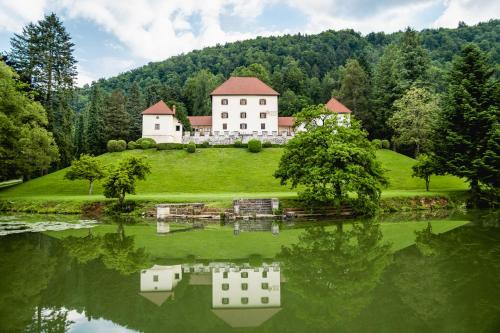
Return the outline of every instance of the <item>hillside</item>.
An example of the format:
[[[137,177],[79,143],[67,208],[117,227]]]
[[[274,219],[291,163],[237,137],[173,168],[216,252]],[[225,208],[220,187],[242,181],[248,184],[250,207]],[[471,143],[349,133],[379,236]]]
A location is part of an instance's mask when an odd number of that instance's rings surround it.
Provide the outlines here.
[[[194,155],[183,151],[175,151],[137,150],[120,153],[108,153],[99,157],[107,164],[116,163],[119,159],[127,155],[144,156],[152,164],[152,172],[145,181],[138,183],[137,192],[139,197],[150,198],[170,198],[178,200],[213,200],[219,198],[229,199],[240,196],[292,196],[296,194],[287,187],[281,186],[273,176],[274,171],[277,167],[282,152],[281,148],[264,149],[261,153],[255,154],[249,153],[246,149],[232,148],[219,149],[210,148],[206,149],[198,149]],[[96,199],[101,197],[102,187],[97,183],[94,196],[87,196],[87,183],[83,181],[71,181],[63,179],[66,170],[64,169],[53,173],[4,190],[0,192],[0,199],[31,198],[66,200],[77,199]],[[422,194],[425,188],[423,181],[411,177],[411,166],[415,163],[413,159],[389,150],[378,150],[377,155],[387,172],[390,182],[389,188],[385,191],[385,195],[408,195]],[[448,176],[440,176],[431,178],[431,192],[443,192],[466,189],[466,185],[459,178]]]
[[[386,34],[382,32],[371,33],[365,36],[352,30],[330,31],[309,35],[300,34],[271,37],[259,37],[254,39],[209,47],[177,56],[158,62],[152,62],[139,68],[128,71],[117,76],[99,81],[101,87],[109,91],[116,89],[128,90],[132,82],[137,83],[147,99],[153,94],[168,99],[180,99],[187,105],[188,101],[183,98],[181,90],[186,80],[201,70],[207,70],[216,75],[219,74],[227,78],[234,69],[240,66],[247,66],[253,63],[260,63],[272,74],[283,69],[291,59],[296,60],[308,78],[322,78],[330,71],[344,64],[348,58],[357,58],[369,69],[375,65],[385,46],[400,39],[401,32]],[[475,42],[485,51],[490,53],[493,63],[500,63],[500,50],[498,44],[498,38],[500,27],[500,19],[471,26],[462,25],[456,28],[424,29],[418,33],[424,48],[428,50],[433,65],[441,68],[445,67],[466,43]],[[307,96],[317,103],[316,97],[324,100],[324,96]],[[81,94],[86,95],[90,89],[84,88]],[[274,88],[282,94],[281,88],[274,84]]]

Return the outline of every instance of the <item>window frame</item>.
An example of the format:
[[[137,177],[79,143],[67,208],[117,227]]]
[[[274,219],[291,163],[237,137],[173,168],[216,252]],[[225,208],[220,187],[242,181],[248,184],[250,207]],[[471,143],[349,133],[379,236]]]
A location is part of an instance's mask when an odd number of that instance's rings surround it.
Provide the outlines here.
[[[241,272],[240,276],[242,277],[240,278],[248,278],[248,272]]]
[[[260,112],[260,119],[267,119],[267,113],[265,112]]]
[[[153,282],[159,282],[159,277],[156,273],[154,276],[153,274]]]
[[[247,117],[247,113],[245,112],[240,112],[240,119],[246,119]]]
[[[265,123],[261,123],[261,130],[265,130],[266,128],[266,124]]]
[[[265,98],[261,98],[260,100],[259,98],[259,105],[267,105],[267,100]]]
[[[244,130],[248,129],[247,123],[240,123],[240,130]]]
[[[224,292],[225,291],[229,290],[229,283],[222,283],[221,288]]]
[[[180,125],[176,125],[176,131],[180,131],[181,130],[181,126]]]
[[[245,305],[249,303],[249,298],[247,297],[241,297],[241,304]]]
[[[227,130],[227,123],[223,123],[222,125],[222,129],[225,130]]]
[[[159,124],[155,123],[155,130],[160,130],[160,124],[158,123]]]
[[[269,304],[269,297],[261,297],[261,304]]]
[[[229,115],[228,112],[222,112],[221,115],[221,119],[228,119]]]
[[[222,100],[221,98],[221,105],[228,105],[228,99],[227,98],[223,98]]]
[[[247,105],[247,99],[245,98],[240,98],[240,105]]]
[[[248,283],[242,283],[241,286],[241,290],[245,290],[244,291],[248,290]]]
[[[270,289],[269,288],[269,283],[265,282],[262,282],[261,285],[261,289],[266,290]]]

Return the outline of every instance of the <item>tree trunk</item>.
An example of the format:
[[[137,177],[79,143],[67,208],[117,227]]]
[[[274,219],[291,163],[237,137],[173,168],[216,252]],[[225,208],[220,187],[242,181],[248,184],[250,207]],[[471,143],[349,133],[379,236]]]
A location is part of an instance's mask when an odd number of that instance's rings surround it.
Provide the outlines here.
[[[430,181],[430,177],[426,177],[425,180],[426,186],[426,190],[428,193],[429,189]]]
[[[89,190],[88,195],[92,195],[93,187],[93,181],[92,179],[89,183]]]

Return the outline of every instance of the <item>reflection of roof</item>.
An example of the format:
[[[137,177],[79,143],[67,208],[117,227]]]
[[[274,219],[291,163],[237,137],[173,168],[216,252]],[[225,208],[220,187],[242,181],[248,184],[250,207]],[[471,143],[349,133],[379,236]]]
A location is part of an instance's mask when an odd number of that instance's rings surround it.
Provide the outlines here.
[[[167,300],[171,297],[173,298],[174,296],[174,292],[170,291],[160,291],[156,292],[141,292],[138,294],[144,297],[153,303],[158,306],[160,306]]]
[[[175,112],[173,111],[161,100],[144,111],[141,113],[144,115],[175,115]]]
[[[229,79],[215,89],[210,95],[262,95],[277,96],[280,94],[274,90],[256,77],[230,77]]]
[[[211,273],[194,273],[190,274],[189,284],[192,285],[211,285],[212,283],[212,277]]]
[[[188,116],[189,121],[192,126],[212,126],[212,116]]]
[[[278,126],[285,127],[291,127],[294,125],[295,119],[294,117],[278,117]]]
[[[257,327],[261,325],[281,310],[281,308],[252,308],[248,309],[212,309],[213,313],[229,325],[234,328],[243,327]]]
[[[353,112],[344,105],[334,98],[332,97],[326,104],[326,108],[332,112],[337,113],[350,113]]]

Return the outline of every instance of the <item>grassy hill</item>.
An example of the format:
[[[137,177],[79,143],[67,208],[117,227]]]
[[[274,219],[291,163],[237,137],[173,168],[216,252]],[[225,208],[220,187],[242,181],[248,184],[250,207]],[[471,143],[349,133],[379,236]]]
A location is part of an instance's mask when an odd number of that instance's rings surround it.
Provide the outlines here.
[[[164,151],[149,150],[145,151],[139,150],[105,154],[98,157],[108,164],[116,163],[122,158],[130,155],[146,157],[152,166],[152,172],[145,181],[138,182],[136,198],[151,199],[162,199],[175,201],[192,200],[210,201],[248,196],[255,197],[293,197],[296,193],[288,187],[282,186],[273,176],[282,153],[282,148],[268,148],[257,154],[249,153],[246,149],[234,148],[209,148],[199,150],[194,154],[176,150]],[[94,195],[87,196],[87,181],[70,181],[63,178],[66,171],[65,169],[53,173],[4,190],[0,191],[0,199],[12,199],[17,198],[59,200],[94,200],[102,198],[102,187],[99,183],[95,186]],[[425,186],[422,180],[411,177],[411,166],[415,163],[413,159],[389,150],[379,150],[376,155],[387,171],[390,185],[384,192],[385,196],[425,195]],[[441,193],[466,189],[466,184],[458,178],[449,176],[436,176],[431,179],[431,194]]]

